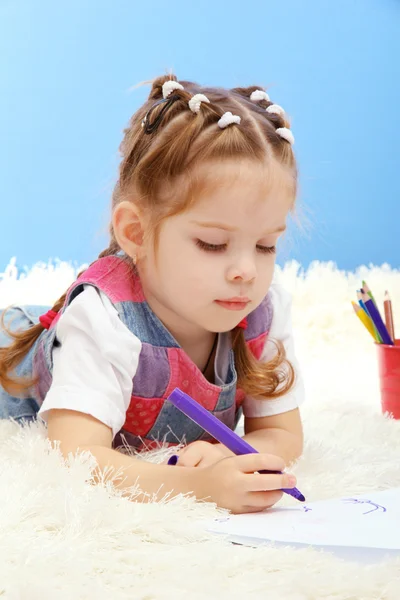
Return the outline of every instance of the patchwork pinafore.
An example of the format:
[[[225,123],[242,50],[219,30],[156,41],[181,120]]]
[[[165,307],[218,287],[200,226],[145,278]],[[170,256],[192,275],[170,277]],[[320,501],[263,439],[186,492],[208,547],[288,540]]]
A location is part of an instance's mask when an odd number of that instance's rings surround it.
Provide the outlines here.
[[[233,351],[229,343],[228,367],[221,386],[209,382],[150,308],[145,299],[139,277],[135,268],[120,256],[109,256],[97,260],[72,284],[68,291],[65,304],[48,329],[44,331],[17,369],[18,375],[39,375],[39,381],[32,398],[24,399],[13,398],[0,388],[0,417],[20,419],[34,417],[52,384],[52,347],[57,342],[55,325],[64,310],[84,288],[86,284],[92,285],[106,294],[118,312],[120,319],[131,332],[141,340],[142,346],[137,370],[133,380],[131,400],[123,427],[113,440],[113,447],[118,447],[124,443],[139,449],[156,447],[160,443],[171,445],[181,442],[188,443],[197,440],[211,440],[210,436],[166,400],[175,387],[182,389],[229,427],[234,430],[241,415],[244,392],[238,388]],[[248,315],[245,336],[249,348],[258,359],[261,355],[272,320],[272,306],[268,294],[259,306]],[[47,311],[45,307],[22,307],[13,307],[8,322],[12,321],[12,329],[20,329],[37,323],[41,314]],[[0,333],[0,346],[8,345],[4,341],[4,332]]]

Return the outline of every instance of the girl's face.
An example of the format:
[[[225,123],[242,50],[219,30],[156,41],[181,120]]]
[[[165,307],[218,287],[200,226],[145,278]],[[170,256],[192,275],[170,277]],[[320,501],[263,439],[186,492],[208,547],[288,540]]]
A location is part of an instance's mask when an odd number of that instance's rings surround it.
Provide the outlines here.
[[[267,293],[273,276],[275,261],[275,247],[286,226],[287,215],[293,204],[293,195],[289,193],[288,176],[276,166],[273,177],[265,166],[247,161],[240,162],[235,161],[203,166],[207,184],[192,207],[180,214],[166,219],[161,225],[157,256],[152,243],[148,243],[139,269],[146,298],[153,310],[176,337],[199,334],[203,331],[222,332],[230,330],[259,305]]]

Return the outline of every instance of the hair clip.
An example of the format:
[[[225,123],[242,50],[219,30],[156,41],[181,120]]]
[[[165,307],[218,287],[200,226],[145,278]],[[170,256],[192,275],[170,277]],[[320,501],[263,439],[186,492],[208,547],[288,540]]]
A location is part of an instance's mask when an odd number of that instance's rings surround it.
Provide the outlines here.
[[[167,98],[161,99],[154,103],[151,107],[147,112],[142,121],[142,126],[144,133],[148,134],[152,133],[156,130],[160,123],[165,113],[174,102],[180,98],[175,95]],[[149,122],[149,118],[154,108],[163,103],[165,104],[153,122]]]
[[[230,112],[225,112],[219,120],[218,122],[218,126],[222,129],[226,128],[228,125],[236,123],[236,124],[240,124],[241,120],[240,116],[234,115]]]
[[[176,81],[172,80],[167,80],[162,86],[162,91],[164,100],[165,99],[175,90],[179,89],[180,90],[184,90],[184,88],[181,84]]]
[[[40,316],[39,317],[39,321],[42,326],[45,330],[50,328],[53,321],[58,314],[59,313],[51,309],[44,314]]]
[[[258,101],[264,100],[269,102],[270,100],[270,98],[268,94],[263,90],[256,90],[252,92],[250,96],[250,100],[253,101],[257,102]]]
[[[272,104],[266,108],[266,112],[273,114],[277,114],[283,116],[285,113],[285,111],[280,105],[276,104]]]
[[[192,96],[188,103],[190,110],[195,113],[198,114],[200,111],[201,102],[205,102],[209,103],[211,101],[203,94],[199,93]]]
[[[291,130],[285,127],[281,128],[276,129],[276,133],[282,138],[284,139],[292,145],[294,144],[294,138],[293,134]]]

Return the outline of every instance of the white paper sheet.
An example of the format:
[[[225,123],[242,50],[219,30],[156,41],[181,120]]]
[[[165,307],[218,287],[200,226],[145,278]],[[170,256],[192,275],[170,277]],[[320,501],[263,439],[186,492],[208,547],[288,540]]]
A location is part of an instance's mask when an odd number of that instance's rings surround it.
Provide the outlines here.
[[[271,541],[318,546],[335,546],[400,550],[400,488],[354,496],[346,496],[336,499],[301,504],[299,503],[294,507],[273,508],[261,513],[253,513],[238,515],[231,515],[225,519],[215,521],[207,528],[212,532],[225,534],[239,543],[253,545],[253,542]]]

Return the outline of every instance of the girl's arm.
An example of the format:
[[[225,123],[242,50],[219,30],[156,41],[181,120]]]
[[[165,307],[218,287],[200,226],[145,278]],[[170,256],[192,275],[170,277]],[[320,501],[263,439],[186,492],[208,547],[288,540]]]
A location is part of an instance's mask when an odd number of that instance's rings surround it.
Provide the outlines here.
[[[138,484],[144,493],[133,499],[141,501],[147,501],[151,499],[160,499],[167,493],[173,491],[172,496],[195,491],[196,483],[194,475],[195,468],[178,469],[170,466],[154,464],[143,460],[126,455],[112,449],[112,429],[90,415],[71,410],[61,409],[51,409],[48,414],[48,437],[51,442],[59,441],[62,455],[66,458],[70,452],[74,454],[76,452],[91,451],[98,465],[93,474],[95,484],[104,479],[103,472],[105,472],[107,477],[113,479],[115,487],[125,489]],[[123,471],[115,480],[112,476],[112,471],[123,470]]]
[[[282,459],[263,454],[257,454],[224,458],[203,468],[189,466],[182,468],[173,466],[154,464],[119,453],[111,448],[112,430],[89,415],[62,409],[51,409],[48,415],[49,438],[53,441],[59,440],[61,453],[66,457],[70,451],[90,451],[98,464],[93,471],[93,484],[111,478],[110,469],[119,475],[112,477],[114,486],[123,490],[123,494],[136,501],[162,500],[167,493],[169,499],[181,493],[194,495],[197,499],[210,500],[219,506],[237,513],[265,511],[282,497],[282,488],[293,488],[296,484],[296,478],[287,473],[277,474],[253,474],[262,470],[282,471],[284,467]],[[138,487],[134,491],[140,493],[136,496],[130,490],[136,483]],[[80,440],[91,441],[90,445],[81,445]]]
[[[245,418],[245,435],[242,437],[259,452],[278,456],[284,459],[286,465],[289,465],[299,458],[303,450],[303,430],[299,410],[295,409],[284,413],[268,417]],[[213,444],[226,456],[233,456],[233,453],[222,444]]]
[[[303,448],[303,429],[299,409],[295,409],[287,412],[267,417],[245,418],[245,434],[244,438],[249,444],[253,446],[260,452],[273,454],[283,458],[286,464],[292,463],[302,454]]]

